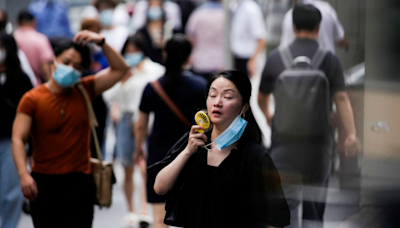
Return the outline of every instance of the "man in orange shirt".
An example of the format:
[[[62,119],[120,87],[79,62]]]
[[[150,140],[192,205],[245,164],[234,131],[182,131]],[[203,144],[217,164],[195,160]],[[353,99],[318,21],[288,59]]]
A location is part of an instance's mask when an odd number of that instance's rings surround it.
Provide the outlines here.
[[[12,148],[14,158],[21,181],[21,189],[25,197],[31,201],[31,213],[33,221],[35,227],[91,227],[93,218],[94,184],[91,174],[90,157],[90,125],[84,97],[76,86],[76,83],[81,83],[85,88],[92,99],[112,86],[122,78],[128,69],[122,57],[109,46],[101,35],[87,31],[81,31],[74,37],[73,42],[55,50],[56,58],[51,68],[52,76],[48,82],[31,90],[24,95],[19,104],[13,127]],[[89,41],[101,46],[110,67],[92,76],[80,79],[82,71],[90,66],[90,57],[89,50],[86,45]],[[24,146],[30,135],[33,141],[33,159],[32,174],[28,172],[26,165],[26,152]]]

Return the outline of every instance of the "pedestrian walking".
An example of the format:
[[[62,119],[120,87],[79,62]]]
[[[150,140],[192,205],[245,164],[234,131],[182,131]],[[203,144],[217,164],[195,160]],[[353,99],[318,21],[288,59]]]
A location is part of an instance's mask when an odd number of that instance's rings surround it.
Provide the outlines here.
[[[282,227],[289,224],[289,210],[280,183],[279,175],[266,149],[261,145],[262,141],[261,131],[256,122],[250,107],[251,85],[249,78],[243,72],[235,70],[218,73],[210,79],[207,85],[207,111],[213,125],[212,129],[204,134],[197,132],[202,126],[192,126],[190,131],[184,134],[170,150],[164,159],[148,168],[149,176],[155,178],[154,190],[159,194],[170,192],[171,196],[166,206],[167,214],[164,220],[171,225],[187,227]]]
[[[237,9],[233,13],[231,25],[231,32],[230,36],[231,42],[231,49],[234,56],[234,65],[237,70],[240,70],[250,77],[256,73],[256,57],[263,51],[266,44],[266,28],[261,8],[254,0],[239,0],[238,2]]]
[[[35,86],[39,85],[39,82],[38,82],[36,77],[25,54],[22,50],[18,49],[18,56],[23,72],[28,76],[31,81],[31,85]],[[11,34],[12,26],[8,19],[8,14],[6,10],[2,9],[0,11],[0,32],[4,32],[8,34]]]
[[[90,126],[86,103],[83,95],[75,84],[80,83],[85,88],[91,99],[108,89],[121,79],[128,69],[122,57],[112,49],[101,35],[87,31],[82,31],[77,33],[72,42],[55,50],[56,58],[52,67],[52,78],[46,83],[30,91],[23,96],[19,104],[13,127],[12,148],[14,159],[21,181],[21,188],[24,196],[30,200],[32,221],[35,227],[92,227],[93,205],[95,197],[95,187],[91,173],[90,154]],[[94,76],[89,76],[81,79],[81,73],[90,66],[90,53],[86,43],[91,42],[101,46],[110,66]],[[33,155],[32,173],[28,172],[26,165],[26,152],[24,146],[30,134],[33,144]]]
[[[99,13],[99,20],[102,26],[102,29],[100,33],[102,35],[107,39],[111,47],[115,49],[117,52],[121,52],[123,46],[126,40],[129,35],[129,30],[125,25],[116,24],[113,19],[116,12],[115,7],[116,9],[117,3],[113,0],[96,0],[95,6]]]
[[[29,12],[23,9],[18,15],[18,27],[14,33],[14,37],[16,41],[18,46],[25,54],[39,83],[45,82],[51,78],[51,74],[50,65],[54,59],[54,55],[49,41],[47,37],[40,33],[35,30],[37,22],[34,16]]]
[[[135,213],[133,201],[134,184],[133,180],[134,168],[133,152],[135,143],[134,138],[135,133],[134,130],[135,123],[138,119],[139,107],[143,91],[146,85],[151,81],[156,80],[165,73],[165,67],[150,60],[147,55],[147,51],[145,39],[139,33],[128,38],[123,48],[121,53],[124,57],[126,62],[130,69],[122,80],[116,84],[110,89],[103,93],[103,97],[111,111],[111,115],[112,123],[115,127],[116,136],[115,155],[116,160],[122,164],[124,168],[124,191],[128,207],[128,213],[124,218],[124,225],[128,227],[135,226],[140,222],[150,224],[152,221],[147,212],[146,185],[146,161],[141,157],[138,161],[143,180],[140,197],[140,213]]]
[[[182,28],[181,9],[177,3],[173,1],[155,0],[140,0],[136,2],[133,15],[130,23],[133,30],[137,31],[147,24],[146,23],[148,16],[148,9],[152,6],[159,5],[165,13],[165,20],[170,26],[171,30],[178,31]]]
[[[356,135],[352,110],[346,90],[342,67],[340,61],[332,52],[324,50],[317,42],[321,19],[321,12],[313,5],[296,4],[293,10],[293,21],[296,40],[288,46],[274,50],[268,57],[264,70],[258,96],[258,103],[272,129],[272,139],[271,156],[281,175],[283,188],[291,213],[291,223],[289,227],[323,227],[323,221],[328,183],[331,171],[332,159],[333,131],[331,121],[332,101],[334,101],[340,119],[345,127],[346,137],[346,150],[348,154],[353,154],[356,150]],[[273,93],[275,100],[275,115],[269,110],[270,98]],[[302,215],[299,211],[302,204]]]
[[[23,94],[32,89],[32,85],[28,77],[21,68],[18,56],[18,50],[14,37],[1,31],[0,36],[0,122],[0,227],[5,228],[16,228],[20,217],[23,200],[23,196],[20,187],[20,181],[17,169],[13,161],[11,147],[12,124],[15,117],[18,104]]]
[[[188,22],[186,29],[186,33],[193,45],[192,66],[192,70],[195,74],[200,75],[207,79],[213,74],[224,69],[225,63],[225,52],[224,48],[225,38],[225,13],[220,0],[210,0],[197,8],[190,16]]]
[[[69,7],[67,2],[63,0],[37,0],[31,2],[28,9],[30,13],[32,13],[37,20],[37,31],[45,35],[49,38],[57,38],[67,37],[72,38],[74,34],[72,33],[68,16]]]
[[[158,0],[153,0],[148,2],[147,15],[147,19],[145,25],[138,30],[138,33],[142,34],[146,40],[149,57],[152,61],[163,64],[163,60],[162,51],[164,47],[165,41],[171,37],[172,33],[172,27],[169,27],[166,23],[166,16],[165,12],[163,8],[163,2]]]
[[[345,33],[340,21],[335,10],[329,3],[329,2],[317,0],[294,0],[294,2],[298,2],[304,4],[310,4],[316,7],[321,13],[322,17],[321,24],[319,29],[318,38],[318,42],[321,47],[334,53],[335,53],[335,46],[337,45],[346,49],[346,52],[349,47],[349,42],[345,35]],[[285,15],[282,24],[282,34],[280,44],[280,46],[286,46],[292,43],[295,39],[295,35],[293,31],[293,9],[290,9]]]
[[[154,113],[154,120],[153,127],[147,141],[147,167],[163,159],[166,154],[173,144],[186,132],[190,129],[190,125],[196,112],[201,109],[205,108],[204,100],[206,83],[203,78],[195,76],[186,76],[182,71],[185,66],[188,62],[192,47],[187,38],[182,35],[175,35],[172,39],[168,41],[165,48],[166,58],[165,64],[166,70],[165,75],[153,83],[147,85],[142,96],[138,120],[135,127],[135,159],[145,156],[144,148],[144,144],[148,130],[149,113]],[[156,194],[153,189],[154,179],[147,178],[147,196],[148,202],[152,204],[154,217],[153,228],[167,227],[163,222],[165,214],[165,204],[167,197]],[[165,100],[171,101],[167,104]],[[174,112],[172,106],[176,107]]]

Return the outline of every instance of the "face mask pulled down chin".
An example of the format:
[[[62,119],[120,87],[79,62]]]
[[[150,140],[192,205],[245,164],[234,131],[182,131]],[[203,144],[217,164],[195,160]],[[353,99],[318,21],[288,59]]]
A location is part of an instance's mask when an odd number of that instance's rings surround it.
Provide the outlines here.
[[[148,11],[147,15],[149,20],[155,21],[156,20],[161,20],[163,15],[163,11],[162,11],[161,7],[153,6],[149,8]]]
[[[129,54],[127,54],[126,53],[124,57],[126,62],[129,67],[135,67],[140,64],[140,63],[143,59],[143,53],[139,52],[135,53]]]
[[[56,64],[56,69],[53,75],[53,77],[57,83],[58,84],[62,87],[65,88],[71,87],[78,82],[78,81],[81,77],[81,73],[77,70],[70,66],[69,66],[62,64]]]
[[[241,137],[246,127],[248,122],[242,118],[240,113],[233,121],[229,126],[229,127],[222,132],[213,142],[205,146],[205,149],[209,150],[213,150],[209,148],[212,144],[216,144],[215,148],[219,150],[221,150],[229,146],[238,141]]]

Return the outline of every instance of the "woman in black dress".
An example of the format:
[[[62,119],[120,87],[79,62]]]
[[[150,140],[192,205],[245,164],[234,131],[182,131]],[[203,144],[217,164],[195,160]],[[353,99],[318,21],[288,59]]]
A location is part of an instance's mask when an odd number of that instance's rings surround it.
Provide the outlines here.
[[[251,85],[247,75],[239,71],[225,71],[215,75],[207,84],[207,106],[208,114],[213,124],[212,130],[203,134],[195,132],[201,126],[193,126],[170,150],[164,159],[148,168],[149,177],[155,178],[154,191],[159,194],[172,194],[166,206],[166,216],[164,222],[171,225],[186,227],[244,227],[248,228],[263,227],[282,227],[288,225],[290,220],[290,213],[281,187],[279,175],[267,151],[261,144],[261,132],[255,120],[250,107]]]

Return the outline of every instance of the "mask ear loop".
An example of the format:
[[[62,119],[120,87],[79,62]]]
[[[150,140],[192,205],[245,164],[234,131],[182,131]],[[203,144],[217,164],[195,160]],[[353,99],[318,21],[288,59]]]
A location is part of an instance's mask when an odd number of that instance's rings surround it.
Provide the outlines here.
[[[210,148],[212,144],[215,144],[215,142],[212,142],[208,144],[203,147],[208,151],[211,151],[215,149],[217,148],[211,148],[213,149]]]

